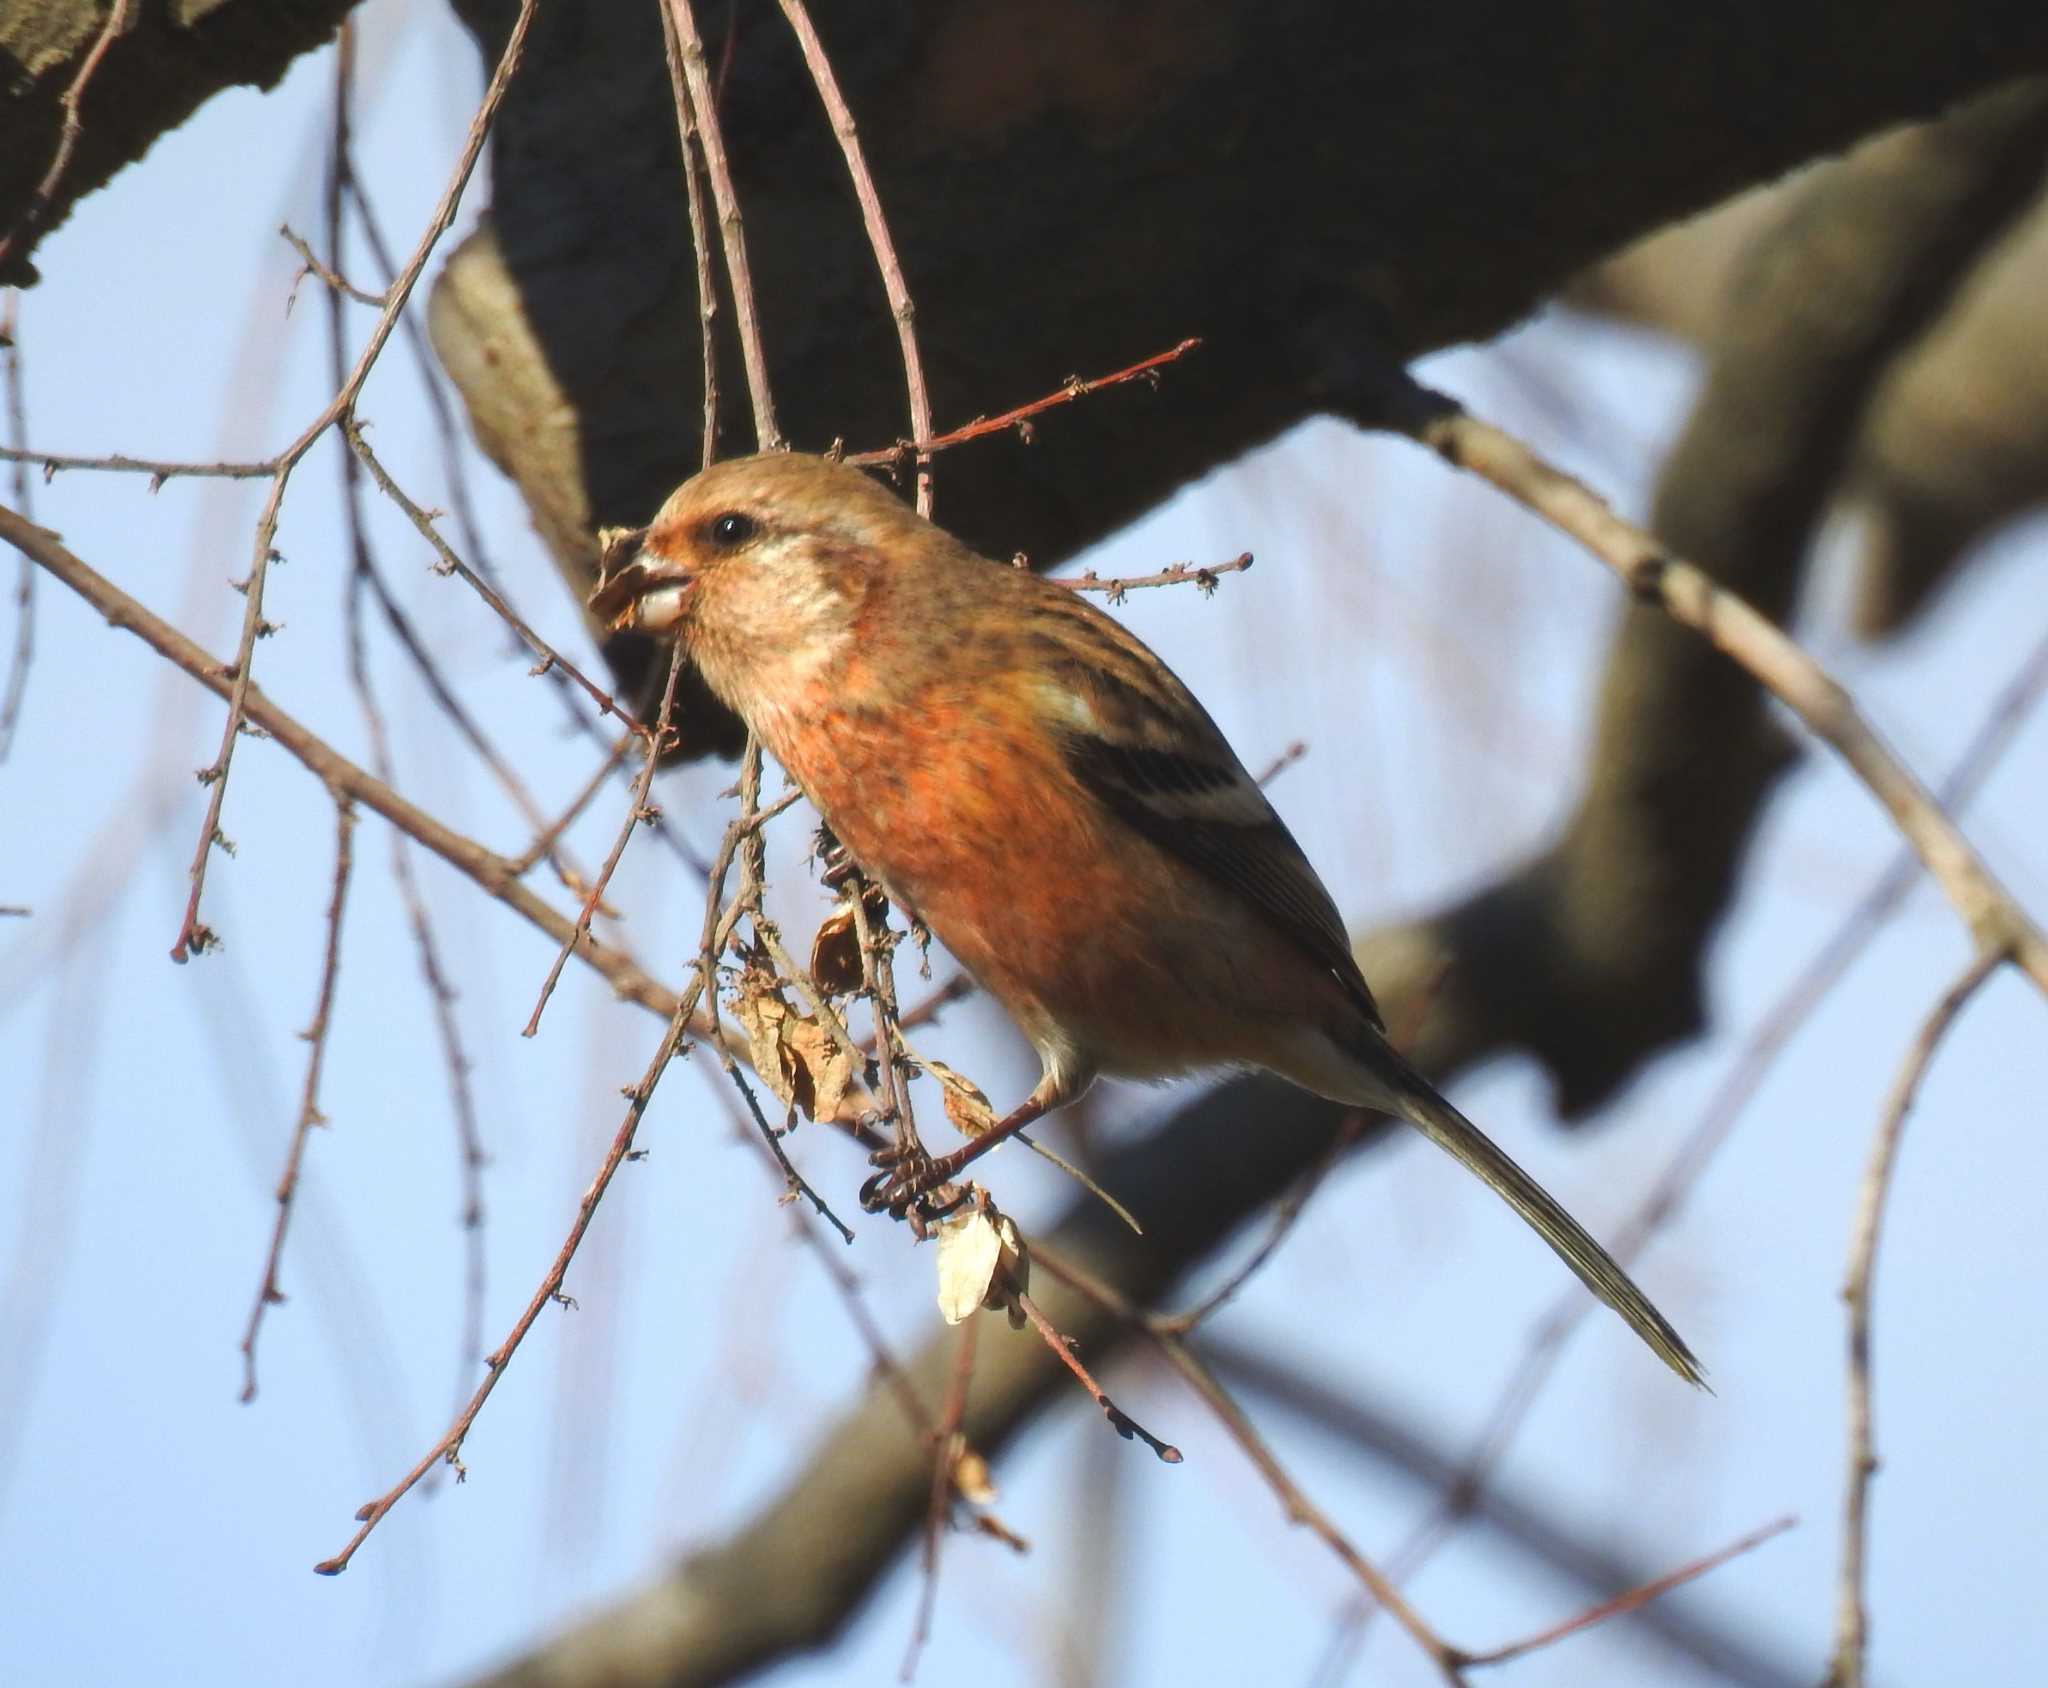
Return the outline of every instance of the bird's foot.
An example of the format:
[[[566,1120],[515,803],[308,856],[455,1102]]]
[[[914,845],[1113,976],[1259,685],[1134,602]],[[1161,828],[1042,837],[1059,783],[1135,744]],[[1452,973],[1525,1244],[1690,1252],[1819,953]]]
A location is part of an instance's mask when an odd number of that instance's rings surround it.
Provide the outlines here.
[[[863,1210],[909,1221],[920,1237],[926,1224],[948,1216],[969,1198],[967,1189],[949,1182],[953,1169],[950,1156],[934,1160],[919,1146],[892,1145],[873,1152],[869,1164],[882,1168],[862,1186],[858,1199]]]

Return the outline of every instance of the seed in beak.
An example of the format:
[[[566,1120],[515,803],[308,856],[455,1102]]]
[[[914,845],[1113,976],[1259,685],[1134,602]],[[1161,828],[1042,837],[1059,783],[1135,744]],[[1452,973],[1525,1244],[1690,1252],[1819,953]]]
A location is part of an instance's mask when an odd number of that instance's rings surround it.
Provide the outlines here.
[[[636,630],[656,635],[673,629],[680,620],[693,584],[692,578],[638,556],[602,581],[588,599],[588,607],[609,632]]]

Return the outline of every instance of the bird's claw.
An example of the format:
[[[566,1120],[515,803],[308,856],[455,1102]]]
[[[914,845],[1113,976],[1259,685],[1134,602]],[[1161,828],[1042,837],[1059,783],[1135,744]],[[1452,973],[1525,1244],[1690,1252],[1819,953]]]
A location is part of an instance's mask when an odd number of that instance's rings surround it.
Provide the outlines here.
[[[907,1152],[899,1145],[876,1150],[870,1157],[870,1164],[882,1168],[863,1184],[859,1193],[859,1204],[866,1213],[887,1213],[892,1219],[907,1219],[921,1237],[925,1225],[955,1211],[969,1196],[965,1188],[947,1183],[943,1167],[921,1151]]]

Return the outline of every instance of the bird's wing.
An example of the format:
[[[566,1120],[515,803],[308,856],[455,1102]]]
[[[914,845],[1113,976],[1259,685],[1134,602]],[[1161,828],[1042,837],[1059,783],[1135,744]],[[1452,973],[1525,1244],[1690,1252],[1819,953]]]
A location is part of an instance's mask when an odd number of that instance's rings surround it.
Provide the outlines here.
[[[1052,693],[1041,700],[1058,721],[1066,762],[1083,784],[1132,829],[1191,865],[1216,885],[1249,901],[1285,935],[1333,973],[1377,1029],[1384,1020],[1355,961],[1343,922],[1326,888],[1285,826],[1200,703],[1158,658],[1118,623],[1056,587],[1066,599],[1065,613],[1056,613],[1036,670]]]

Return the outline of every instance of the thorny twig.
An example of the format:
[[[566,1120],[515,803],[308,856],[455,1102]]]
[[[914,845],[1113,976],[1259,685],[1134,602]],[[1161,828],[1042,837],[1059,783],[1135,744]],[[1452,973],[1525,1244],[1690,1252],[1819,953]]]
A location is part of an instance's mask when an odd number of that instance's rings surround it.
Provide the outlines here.
[[[1187,355],[1203,344],[1198,337],[1187,338],[1170,348],[1110,374],[1091,379],[1072,377],[1054,392],[994,416],[978,418],[958,428],[936,436],[927,443],[932,454],[992,434],[1015,428],[1028,441],[1032,435],[1031,419],[1044,412],[1105,389],[1140,379],[1157,381],[1157,371]],[[901,459],[905,446],[899,445],[845,455],[845,461],[861,466],[876,467],[893,465]]]
[[[319,1574],[334,1575],[345,1569],[361,1544],[388,1512],[439,1463],[454,1467],[459,1482],[466,1475],[459,1455],[469,1430],[540,1313],[550,1303],[560,1300],[567,1270],[613,1177],[630,1153],[637,1131],[658,1081],[682,1045],[698,1001],[699,987],[693,983],[682,995],[654,1055],[640,1081],[628,1091],[628,1109],[600,1167],[581,1198],[567,1237],[529,1302],[499,1347],[485,1358],[486,1375],[439,1440],[389,1491],[363,1506],[356,1514],[361,1526],[337,1554],[313,1567]]]
[[[454,1465],[459,1482],[464,1474],[459,1455],[470,1428],[545,1305],[563,1299],[562,1288],[568,1269],[614,1176],[631,1154],[638,1129],[661,1076],[697,1025],[700,1005],[710,1014],[711,1035],[719,1039],[712,972],[700,967],[675,1002],[663,1039],[641,1080],[627,1092],[628,1110],[597,1172],[580,1201],[568,1235],[527,1306],[499,1347],[486,1357],[486,1376],[437,1442],[393,1488],[357,1512],[361,1527],[338,1554],[314,1567],[324,1575],[342,1571],[372,1529],[438,1463]],[[749,800],[728,826],[714,863],[706,901],[715,907],[723,894],[725,874],[743,842],[758,831],[761,815]],[[851,1235],[781,1155],[777,1156],[794,1191],[804,1196],[850,1239]],[[594,939],[577,949],[584,954],[596,947]],[[737,918],[738,898],[726,913]],[[729,922],[720,920],[720,929],[730,930]]]
[[[542,1015],[571,953],[588,938],[592,920],[635,828],[649,817],[649,798],[653,779],[669,737],[674,701],[685,659],[680,641],[672,649],[669,670],[659,709],[656,727],[649,739],[643,767],[622,825],[606,858],[581,905],[573,931],[562,946],[548,972],[522,1036],[536,1037]]]
[[[285,1298],[279,1282],[279,1269],[307,1142],[314,1127],[328,1123],[318,1106],[319,1087],[325,1059],[339,965],[343,919],[353,864],[353,835],[357,817],[348,798],[336,794],[336,858],[326,922],[326,942],[313,1018],[303,1035],[309,1046],[299,1112],[275,1196],[277,1208],[263,1274],[239,1347],[244,1359],[244,1381],[240,1399],[247,1404],[257,1395],[256,1347],[265,1311]]]
[[[1220,564],[1200,565],[1191,563],[1175,564],[1151,574],[1116,578],[1101,578],[1092,569],[1079,576],[1049,576],[1055,582],[1077,591],[1102,592],[1112,604],[1120,603],[1129,591],[1191,583],[1205,596],[1213,594],[1220,576],[1247,570],[1255,560],[1250,552],[1244,552]]]
[[[191,884],[186,907],[170,953],[180,963],[217,940],[198,918],[206,871],[212,850],[225,839],[220,826],[234,748],[244,728],[255,641],[275,629],[262,617],[263,593],[285,491],[294,467],[331,426],[346,420],[442,234],[452,223],[461,195],[479,158],[495,113],[520,59],[538,0],[523,0],[505,48],[472,122],[458,164],[405,269],[401,272],[347,380],[323,410],[279,458],[256,530],[250,573],[239,586],[246,599],[241,636],[232,668],[226,721],[215,760],[199,773],[210,792],[189,874]]]
[[[434,1014],[450,1095],[462,1192],[462,1223],[466,1246],[464,1314],[458,1357],[456,1403],[469,1391],[471,1368],[481,1357],[486,1289],[483,1176],[486,1161],[455,998],[405,833],[394,828],[389,833],[393,872]],[[385,715],[374,691],[362,610],[365,587],[375,594],[389,623],[434,696],[515,801],[537,818],[537,806],[454,696],[383,580],[371,549],[363,497],[363,470],[357,454],[346,448],[338,456],[351,562],[345,616],[348,673],[368,732],[376,772],[389,783],[396,774]],[[356,36],[353,23],[344,23],[336,56],[334,126],[325,198],[326,240],[338,260],[342,250],[344,191],[349,165]],[[326,310],[332,381],[343,380],[346,316],[341,292],[330,288]],[[360,431],[353,413],[341,422],[345,436]],[[311,250],[292,236],[310,262]]]
[[[569,678],[596,706],[601,716],[618,719],[644,741],[649,730],[633,720],[631,712],[585,675],[536,632],[491,583],[454,551],[434,526],[432,515],[404,493],[373,451],[362,428],[351,422],[344,430],[350,447],[364,464],[377,486],[402,512],[438,554],[440,572],[462,578],[539,659],[532,673],[538,675],[554,668]]]
[[[0,460],[39,466],[46,484],[60,471],[83,471],[148,475],[153,492],[169,481],[177,478],[260,479],[276,474],[279,460],[197,462],[193,461],[145,459],[126,454],[89,455],[57,453],[30,448],[21,442],[0,449]]]

